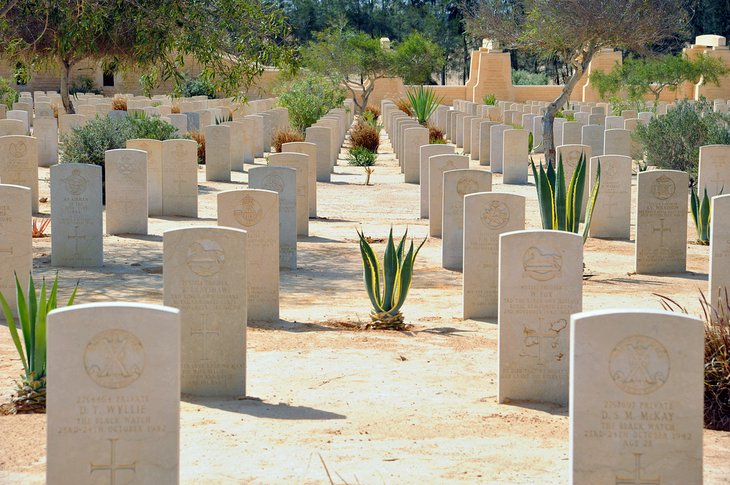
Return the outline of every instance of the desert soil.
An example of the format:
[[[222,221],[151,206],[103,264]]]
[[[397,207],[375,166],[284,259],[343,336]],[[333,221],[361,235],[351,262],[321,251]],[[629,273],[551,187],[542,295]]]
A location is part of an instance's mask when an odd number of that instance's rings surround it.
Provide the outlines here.
[[[310,221],[310,237],[299,238],[299,268],[281,273],[281,321],[248,326],[247,397],[236,401],[182,397],[180,467],[182,483],[331,483],[416,483],[563,484],[568,482],[568,409],[557,405],[523,402],[497,405],[497,320],[465,320],[461,318],[461,276],[440,267],[440,239],[429,238],[418,258],[412,290],[403,311],[412,328],[409,332],[362,331],[351,328],[368,321],[369,301],[364,290],[355,228],[362,228],[368,236],[384,239],[391,224],[398,234],[407,228],[417,240],[428,235],[428,221],[419,218],[419,187],[404,182],[386,139],[370,186],[364,186],[362,168],[347,166],[343,154],[330,183],[318,183],[318,218]],[[216,192],[243,187],[247,174],[234,172],[233,183],[205,183],[203,168],[199,171],[200,219],[150,218],[150,236],[104,237],[105,267],[91,270],[60,270],[64,295],[80,279],[77,303],[120,301],[162,303],[162,233],[173,228],[216,224]],[[698,315],[698,291],[707,288],[708,248],[688,242],[688,273],[658,277],[633,274],[633,241],[589,240],[585,247],[586,273],[593,275],[584,283],[584,310],[619,308],[661,308],[655,293],[669,295]],[[45,466],[45,415],[0,416],[0,484],[44,483]],[[704,478],[706,484],[730,483],[730,434],[705,430],[704,435]],[[0,403],[9,400],[21,366],[4,322],[0,331]],[[534,185],[502,186],[500,174],[494,177],[494,190],[527,195],[527,228],[540,228]],[[34,239],[34,274],[50,277],[57,271],[50,266],[50,239]],[[48,196],[48,170],[41,168],[41,196]],[[41,203],[41,213],[49,214],[50,203]],[[694,227],[688,227],[689,238],[695,239]],[[378,243],[375,250],[381,254],[385,244]]]

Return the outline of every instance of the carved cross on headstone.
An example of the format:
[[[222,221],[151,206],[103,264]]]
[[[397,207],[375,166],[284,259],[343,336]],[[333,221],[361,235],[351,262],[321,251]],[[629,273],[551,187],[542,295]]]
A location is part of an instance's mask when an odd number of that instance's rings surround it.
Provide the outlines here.
[[[203,352],[202,351],[203,357],[202,355],[201,361],[210,360],[207,355],[207,341],[209,335],[218,335],[220,334],[219,330],[208,329],[206,319],[202,323],[202,327],[196,330],[191,330],[191,336],[196,335],[201,335],[203,340],[202,348]]]
[[[116,477],[116,473],[122,470],[127,471],[131,471],[136,475],[136,461],[130,464],[116,464],[116,445],[118,439],[109,439],[111,448],[110,455],[110,462],[107,464],[90,464],[90,475],[97,471],[106,471],[110,472],[110,485],[116,485],[117,481]]]
[[[664,242],[664,233],[667,232],[671,232],[671,228],[669,227],[665,227],[664,224],[664,219],[660,217],[660,226],[658,227],[654,227],[653,230],[654,233],[659,232],[660,234],[660,247],[665,247]]]
[[[537,330],[526,325],[523,330],[524,336],[524,344],[527,349],[537,346],[537,354],[538,364],[544,364],[546,355],[552,349],[554,354],[558,346],[558,337],[561,331],[567,327],[567,322],[562,319],[558,321],[546,324],[541,318],[537,326]],[[528,353],[520,354],[527,357],[535,357],[535,355]]]
[[[3,247],[0,247],[0,253],[2,253],[12,255],[13,253],[13,247],[11,246],[7,246]]]
[[[615,485],[660,485],[660,478],[641,478],[641,453],[634,453],[635,461],[635,468],[633,477],[622,477],[616,476]]]
[[[68,238],[70,239],[74,239],[75,243],[75,255],[79,255],[79,239],[86,239],[86,235],[79,235],[78,232],[79,226],[74,226],[74,235],[69,235]]]

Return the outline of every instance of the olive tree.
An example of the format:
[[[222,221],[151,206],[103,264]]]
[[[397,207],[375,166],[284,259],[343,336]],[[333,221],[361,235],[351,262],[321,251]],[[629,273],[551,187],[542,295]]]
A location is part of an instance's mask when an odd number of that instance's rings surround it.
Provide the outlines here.
[[[142,69],[145,73],[141,80],[146,90],[166,80],[175,80],[176,90],[183,84],[182,70],[185,60],[192,58],[201,68],[201,76],[211,82],[217,90],[227,95],[234,95],[249,87],[266,66],[276,64],[289,55],[283,41],[287,32],[283,11],[265,0],[141,0],[129,1],[107,0],[25,0],[7,3],[4,17],[0,18],[0,55],[12,62],[21,62],[34,70],[50,67],[60,68],[60,92],[65,110],[73,114],[74,110],[69,94],[72,68],[84,60],[98,61],[109,67]]]
[[[499,40],[507,47],[526,50],[547,57],[558,57],[573,69],[572,75],[563,86],[561,93],[546,108],[543,120],[543,141],[546,159],[550,163],[555,163],[555,146],[553,138],[553,126],[555,115],[569,100],[572,92],[586,71],[593,57],[604,47],[616,47],[646,52],[654,44],[682,33],[688,23],[680,0],[483,0],[467,13],[467,30],[474,36]]]

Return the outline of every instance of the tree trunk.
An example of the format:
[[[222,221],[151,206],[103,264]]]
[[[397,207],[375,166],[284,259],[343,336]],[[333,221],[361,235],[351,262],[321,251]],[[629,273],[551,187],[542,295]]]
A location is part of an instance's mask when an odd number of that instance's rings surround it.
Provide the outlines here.
[[[61,82],[60,87],[60,93],[64,109],[67,114],[75,114],[75,110],[69,94],[70,76],[72,65],[68,60],[63,60],[62,63]]]
[[[546,163],[550,163],[556,166],[556,149],[554,141],[553,130],[555,115],[569,100],[573,90],[586,70],[596,50],[595,48],[589,48],[583,55],[583,59],[576,67],[568,81],[564,86],[560,95],[548,105],[543,116],[543,143]]]

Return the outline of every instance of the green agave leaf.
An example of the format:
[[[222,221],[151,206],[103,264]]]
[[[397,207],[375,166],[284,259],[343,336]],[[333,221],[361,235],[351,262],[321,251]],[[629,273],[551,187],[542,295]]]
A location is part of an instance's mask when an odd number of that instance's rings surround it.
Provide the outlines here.
[[[405,301],[411,285],[412,279],[414,262],[415,260],[413,242],[411,242],[410,248],[405,258],[405,260],[400,272],[398,286],[398,298],[391,312],[395,315],[400,309]]]
[[[562,159],[562,153],[558,163],[555,182],[555,192],[554,196],[555,204],[555,215],[553,229],[565,231],[566,229],[566,191],[564,171]]]
[[[398,272],[398,259],[396,250],[393,239],[392,226],[389,234],[389,238],[384,255],[384,274],[385,286],[383,295],[382,306],[386,310],[391,308],[393,304],[393,297],[395,286],[396,277]]]
[[[377,259],[371,246],[367,241],[362,233],[358,232],[360,239],[360,247],[363,260],[364,272],[364,280],[367,292],[373,307],[377,311],[381,311],[381,302],[380,291],[379,274],[380,270]]]
[[[16,273],[15,277],[16,285],[16,295],[18,319],[22,330],[23,338],[28,362],[32,362],[32,352],[31,348],[32,344],[30,323],[27,302]]]
[[[46,286],[45,279],[43,279],[41,290],[40,300],[38,304],[38,311],[34,325],[35,330],[34,341],[34,354],[31,372],[35,372],[37,378],[44,377],[46,368],[46,323],[47,309]]]
[[[600,160],[598,162],[595,182],[588,199],[587,210],[582,237],[584,244],[587,239],[594,209],[596,202],[600,186],[601,169]]]
[[[691,211],[695,225],[698,236],[698,238],[701,238],[701,225],[699,209],[700,204],[696,190],[693,186],[690,190],[690,201]]]
[[[29,374],[28,364],[23,349],[20,338],[12,312],[7,301],[1,291],[0,294],[0,304],[2,308],[12,339],[22,363],[25,374]]]
[[[710,223],[711,217],[710,210],[710,200],[707,193],[707,189],[705,187],[702,203],[700,207],[700,220],[702,225],[702,229],[701,240],[708,243],[710,234]]]
[[[585,155],[583,152],[579,159],[578,163],[571,179],[571,185],[569,193],[570,198],[570,202],[568,206],[568,222],[567,227],[570,232],[578,233],[582,208],[582,201],[585,184],[587,165]]]
[[[542,166],[539,167],[539,172],[531,157],[530,160],[531,167],[536,186],[538,203],[540,210],[542,225],[543,229],[552,229],[553,216],[554,212],[554,204],[551,190],[547,176]]]

